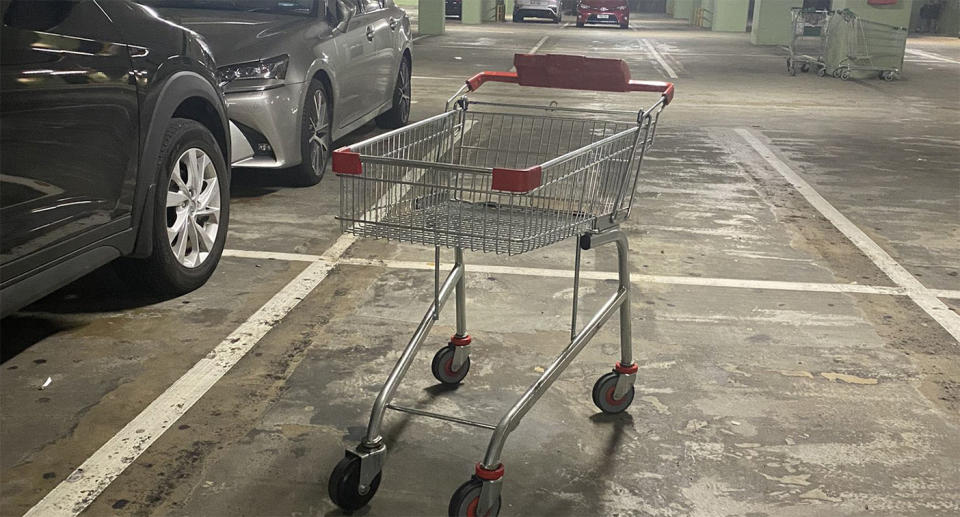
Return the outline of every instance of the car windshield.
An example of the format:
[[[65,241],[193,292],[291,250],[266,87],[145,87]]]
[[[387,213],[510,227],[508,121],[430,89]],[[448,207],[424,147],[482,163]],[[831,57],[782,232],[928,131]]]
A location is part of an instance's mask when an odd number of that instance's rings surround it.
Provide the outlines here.
[[[315,13],[317,0],[135,0],[140,3],[159,8],[184,8],[268,13],[277,14],[310,16]]]

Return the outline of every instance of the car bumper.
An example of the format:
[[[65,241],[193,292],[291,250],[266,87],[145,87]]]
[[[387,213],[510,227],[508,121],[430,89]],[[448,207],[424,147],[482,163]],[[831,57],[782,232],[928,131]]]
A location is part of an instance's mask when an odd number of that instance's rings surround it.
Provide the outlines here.
[[[618,11],[596,11],[592,10],[588,11],[582,10],[578,12],[578,22],[593,24],[611,24],[624,25],[628,23],[630,17],[626,13]]]
[[[537,17],[555,19],[559,16],[559,6],[550,6],[546,5],[540,6],[530,5],[526,5],[521,8],[516,9],[516,12],[520,15],[526,17]]]
[[[301,161],[300,143],[301,123],[301,99],[305,82],[261,90],[249,91],[228,91],[225,95],[229,118],[238,128],[244,141],[238,142],[242,146],[248,145],[253,151],[253,156],[235,161],[233,166],[267,168],[282,168],[298,165]]]
[[[462,6],[460,3],[452,4],[447,3],[445,9],[445,16],[461,16],[462,10]]]

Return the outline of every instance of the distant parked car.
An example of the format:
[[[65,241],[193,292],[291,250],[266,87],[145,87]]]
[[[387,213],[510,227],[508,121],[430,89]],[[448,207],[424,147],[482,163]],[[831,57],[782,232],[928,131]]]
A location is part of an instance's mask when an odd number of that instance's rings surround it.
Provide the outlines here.
[[[626,0],[581,0],[578,5],[577,20],[577,27],[582,27],[586,24],[616,24],[622,29],[629,29],[629,6]]]
[[[527,17],[552,19],[555,23],[560,23],[562,20],[561,0],[516,0],[514,5],[513,20],[516,23],[523,22]]]
[[[244,138],[234,144],[252,148],[253,156],[233,165],[269,169],[284,169],[292,184],[307,186],[320,182],[331,156],[332,142],[374,119],[381,127],[394,128],[407,124],[410,108],[412,55],[410,22],[405,12],[389,0],[137,0],[156,8],[161,16],[195,31],[209,43],[220,65],[219,80],[225,92],[229,118],[239,126]]]
[[[0,52],[0,138],[2,170],[0,177],[0,313],[6,315],[119,257],[128,257],[121,270],[162,293],[180,294],[201,286],[215,270],[224,245],[228,222],[231,148],[225,102],[217,86],[215,62],[204,45],[192,32],[157,18],[150,10],[126,0],[4,0],[1,4],[3,25]]]
[[[450,17],[455,17],[458,19],[462,19],[462,4],[461,0],[445,0],[445,16]]]

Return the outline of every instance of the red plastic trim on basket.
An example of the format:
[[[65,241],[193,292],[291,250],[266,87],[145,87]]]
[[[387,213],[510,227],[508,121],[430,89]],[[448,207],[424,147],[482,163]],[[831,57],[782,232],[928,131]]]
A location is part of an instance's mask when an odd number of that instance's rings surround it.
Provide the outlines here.
[[[472,338],[468,335],[462,337],[458,337],[455,335],[450,338],[450,344],[457,346],[465,346],[470,345]]]
[[[503,464],[498,465],[497,469],[493,470],[488,470],[484,468],[481,463],[477,463],[475,468],[476,476],[482,480],[488,481],[492,481],[497,480],[502,478],[504,474],[504,468]]]
[[[616,362],[615,371],[620,374],[635,374],[638,370],[639,366],[635,363],[629,366],[622,366],[620,362]]]
[[[358,175],[362,174],[363,170],[362,162],[358,153],[354,152],[348,147],[344,147],[333,152],[332,161],[332,169],[337,174],[345,174]]]
[[[485,71],[475,75],[466,81],[470,92],[477,90],[480,86],[486,82],[493,82],[518,83],[518,74],[511,72],[505,72]]]
[[[492,189],[496,190],[514,192],[528,192],[540,186],[542,179],[542,170],[540,166],[536,166],[526,169],[516,169],[494,168],[492,172]]]

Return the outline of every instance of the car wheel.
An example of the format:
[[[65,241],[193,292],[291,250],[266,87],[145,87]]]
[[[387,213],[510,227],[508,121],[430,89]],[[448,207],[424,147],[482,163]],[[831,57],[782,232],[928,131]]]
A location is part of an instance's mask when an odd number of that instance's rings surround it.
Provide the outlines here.
[[[289,181],[293,186],[304,187],[315,185],[321,181],[330,160],[332,145],[331,127],[332,112],[330,108],[329,97],[324,85],[319,79],[314,79],[310,82],[302,110],[301,151],[301,163],[289,172]]]
[[[152,231],[153,251],[149,258],[138,260],[129,259],[117,263],[123,275],[139,280],[158,294],[177,296],[201,287],[214,272],[223,251],[229,219],[229,172],[220,148],[211,132],[203,125],[193,120],[174,118],[166,130],[158,161],[157,184]]]
[[[402,58],[395,86],[393,97],[393,104],[390,110],[380,115],[376,118],[376,122],[379,127],[387,129],[393,129],[401,127],[408,123],[411,104],[411,71],[409,62],[406,58]]]
[[[584,27],[584,23],[579,21],[576,23],[576,27],[581,28],[583,28]]]

